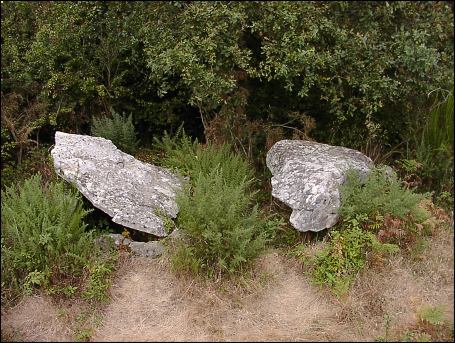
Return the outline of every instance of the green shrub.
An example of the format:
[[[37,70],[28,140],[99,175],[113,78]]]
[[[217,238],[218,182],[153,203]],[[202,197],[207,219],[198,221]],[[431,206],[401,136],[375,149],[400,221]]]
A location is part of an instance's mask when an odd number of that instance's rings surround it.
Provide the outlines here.
[[[423,222],[429,218],[429,213],[420,206],[425,196],[404,188],[394,172],[390,173],[383,167],[377,167],[372,169],[366,178],[362,181],[354,170],[347,173],[346,181],[340,188],[341,204],[339,211],[341,218],[336,230],[331,231],[330,240],[325,248],[309,261],[312,277],[317,284],[325,284],[332,288],[336,294],[342,294],[347,291],[356,274],[363,269],[369,254],[370,257],[397,252],[400,246],[383,242],[404,243],[409,243],[409,239],[415,241],[420,231],[424,230]]]
[[[50,280],[55,283],[64,279],[76,277],[81,275],[89,258],[94,255],[94,249],[93,234],[85,232],[86,224],[82,221],[89,211],[83,209],[80,197],[73,191],[67,191],[61,182],[51,182],[45,188],[41,188],[41,176],[38,174],[26,180],[21,184],[6,188],[1,194],[1,230],[2,252],[1,274],[2,286],[20,288],[21,281],[26,280],[26,286],[42,285]]]
[[[99,301],[105,301],[109,298],[108,291],[111,285],[111,278],[115,268],[118,257],[118,252],[109,251],[105,255],[91,261],[86,267],[89,273],[85,284],[85,288],[82,294],[83,298],[88,299],[93,299]]]
[[[191,171],[195,170],[198,166],[199,162],[196,158],[196,151],[198,148],[198,140],[196,139],[192,142],[191,137],[187,136],[183,128],[183,123],[178,129],[176,133],[172,136],[165,131],[163,137],[160,139],[154,137],[155,148],[164,151],[164,156],[161,160],[161,164],[166,167],[177,170],[184,175],[189,175]]]
[[[229,183],[236,184],[244,182],[244,179],[249,180],[253,179],[254,173],[246,161],[245,161],[238,155],[233,153],[230,145],[226,144],[218,146],[210,144],[204,146],[198,143],[197,139],[192,141],[190,137],[186,135],[182,127],[180,127],[176,134],[172,137],[165,133],[161,141],[155,139],[156,146],[165,151],[165,156],[162,160],[162,164],[166,167],[175,169],[185,176],[197,176],[201,173],[205,175],[209,174],[213,169],[218,168],[224,180]]]
[[[102,137],[110,140],[121,150],[132,155],[136,150],[138,145],[138,141],[136,137],[136,133],[132,121],[132,116],[131,114],[126,118],[122,116],[114,111],[112,111],[112,118],[104,117],[100,119],[94,118],[92,127],[91,128],[92,135]]]
[[[252,181],[245,178],[237,184],[225,180],[222,170],[219,166],[206,175],[200,172],[177,198],[177,203],[179,207],[178,227],[184,230],[190,240],[190,244],[194,249],[192,253],[195,259],[200,262],[200,267],[208,272],[209,276],[216,276],[226,272],[231,273],[240,269],[241,265],[257,255],[264,246],[268,237],[265,220],[261,219],[257,206],[251,208],[251,202],[252,194],[247,192]]]
[[[423,131],[421,144],[425,146],[430,146],[434,149],[437,149],[441,147],[445,147],[449,148],[454,146],[454,107],[453,88],[449,93],[446,98],[442,99],[440,97],[436,97],[436,102],[429,114]]]
[[[252,190],[253,172],[247,162],[232,152],[229,145],[214,146],[208,143],[205,147],[191,140],[181,129],[173,139],[166,134],[162,141],[157,143],[166,153],[166,157],[162,160],[165,166],[174,168],[191,178],[177,198],[177,203],[179,207],[179,214],[177,220],[177,225],[185,234],[188,242],[179,244],[175,250],[171,260],[175,269],[195,272],[204,271],[210,276],[217,277],[222,274],[236,272],[249,260],[257,255],[271,237],[276,228],[275,221],[267,220],[259,211],[257,206],[252,206],[254,194]]]
[[[325,284],[332,288],[336,294],[342,294],[347,291],[357,272],[363,269],[369,252],[381,254],[398,252],[398,246],[391,244],[383,244],[378,241],[374,234],[363,230],[359,225],[355,223],[341,231],[335,230],[331,231],[330,236],[330,241],[326,247],[314,257],[310,263],[313,267],[312,272],[313,279],[316,284]]]
[[[454,144],[454,109],[453,88],[444,99],[439,93],[435,98],[435,103],[431,110],[428,114],[421,135],[416,137],[421,140],[416,143],[415,157],[422,165],[421,174],[425,189],[432,190],[439,192],[447,191],[453,193],[453,170],[454,156],[453,152]]]
[[[416,152],[416,159],[420,162],[422,166],[419,174],[422,180],[422,189],[439,193],[446,191],[453,194],[453,187],[454,183],[453,178],[453,165],[454,161],[453,156],[453,148],[449,146],[441,146],[437,148],[432,148],[431,146],[422,144],[418,148]]]
[[[57,175],[54,169],[52,158],[49,152],[49,146],[43,145],[38,148],[30,148],[24,155],[22,159],[21,164],[17,165],[6,163],[2,168],[1,184],[3,188],[10,186],[14,183],[22,182],[26,179],[40,172],[42,179],[42,183],[45,184],[51,181],[57,181]]]
[[[341,204],[339,211],[342,218],[340,227],[346,227],[355,222],[361,229],[377,233],[379,241],[397,244],[408,251],[412,250],[412,245],[423,235],[430,233],[427,221],[430,217],[430,213],[424,204],[428,195],[418,194],[402,185],[395,173],[387,173],[384,168],[379,167],[372,170],[362,183],[355,173],[348,173],[346,181],[340,188]]]
[[[346,181],[340,188],[341,205],[339,209],[340,215],[344,218],[351,218],[357,215],[365,215],[370,218],[377,214],[384,215],[390,215],[397,218],[405,219],[407,215],[411,215],[423,222],[428,215],[417,205],[424,199],[423,195],[415,193],[411,190],[404,188],[394,172],[390,176],[385,168],[377,167],[372,170],[363,182],[360,179],[355,171],[348,171]]]

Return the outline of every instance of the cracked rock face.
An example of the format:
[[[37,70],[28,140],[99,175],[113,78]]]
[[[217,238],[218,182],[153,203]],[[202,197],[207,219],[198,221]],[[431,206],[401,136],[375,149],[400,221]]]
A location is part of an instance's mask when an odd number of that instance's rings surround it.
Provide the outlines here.
[[[178,178],[167,169],[142,162],[116,148],[112,142],[104,138],[56,132],[55,139],[55,146],[51,152],[57,174],[67,181],[75,185],[84,196],[95,206],[111,216],[114,222],[129,228],[160,236],[167,236],[162,218],[164,214],[174,219],[179,211],[175,199],[176,191],[182,187]]]
[[[290,222],[298,231],[320,231],[335,225],[339,217],[337,213],[340,203],[339,187],[345,180],[347,169],[354,169],[358,171],[361,178],[365,177],[373,165],[371,159],[356,150],[308,141],[296,140],[283,140],[276,143],[267,154],[266,163],[273,176],[271,180],[272,186],[272,195],[293,209],[290,218]]]

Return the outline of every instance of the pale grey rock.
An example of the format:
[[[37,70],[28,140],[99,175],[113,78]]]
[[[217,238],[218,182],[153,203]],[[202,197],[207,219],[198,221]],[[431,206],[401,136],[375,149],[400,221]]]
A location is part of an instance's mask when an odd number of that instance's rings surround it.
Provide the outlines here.
[[[164,246],[161,242],[157,241],[142,242],[134,241],[128,238],[123,237],[121,234],[117,234],[111,233],[112,234],[103,235],[97,238],[95,242],[100,245],[105,249],[107,249],[113,245],[118,248],[122,245],[127,248],[127,250],[136,255],[145,257],[154,258],[159,257],[165,250]]]
[[[132,241],[129,246],[133,254],[145,257],[155,258],[159,256],[163,253],[165,249],[163,245],[158,241],[140,242]]]
[[[112,217],[112,221],[129,228],[160,236],[166,236],[162,216],[175,218],[178,212],[178,208],[175,199],[176,191],[181,188],[181,183],[176,175],[164,168],[139,161],[132,156],[117,149],[111,141],[104,138],[56,132],[55,139],[55,146],[51,152],[57,174],[67,181],[75,185],[79,190],[92,204]]]
[[[299,231],[319,231],[334,226],[339,218],[337,211],[340,205],[339,186],[345,181],[347,169],[357,170],[361,178],[365,178],[373,165],[371,159],[356,150],[308,141],[296,140],[282,140],[273,145],[267,154],[266,163],[273,176],[271,180],[272,186],[272,195],[293,209],[290,218],[290,223]]]
[[[130,246],[128,245],[133,241],[129,238],[125,237],[121,234],[114,234],[112,233],[107,236],[113,240],[115,246],[119,246],[122,244],[126,246]]]
[[[182,233],[180,229],[176,228],[177,229],[174,229],[168,237],[174,239],[178,239],[182,238]]]

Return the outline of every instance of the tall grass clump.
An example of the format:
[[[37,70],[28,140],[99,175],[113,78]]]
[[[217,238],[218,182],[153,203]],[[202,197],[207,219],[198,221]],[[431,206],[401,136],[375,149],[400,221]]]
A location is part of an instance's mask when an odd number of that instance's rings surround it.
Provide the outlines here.
[[[416,158],[422,165],[422,171],[423,181],[427,188],[439,192],[449,192],[453,194],[453,166],[454,160],[453,156],[454,142],[454,108],[453,89],[445,98],[441,99],[441,95],[436,97],[435,104],[429,113],[421,134],[420,139],[416,145]]]
[[[8,187],[1,195],[1,243],[2,247],[1,260],[1,276],[2,288],[19,290],[31,284],[51,284],[81,276],[89,258],[94,255],[94,241],[91,233],[85,231],[86,225],[82,220],[89,212],[83,208],[81,198],[73,191],[65,190],[62,182],[51,182],[46,187],[41,187],[41,176],[37,174],[27,179],[21,184]]]
[[[248,163],[239,156],[233,153],[229,145],[216,146],[209,144],[203,146],[190,140],[183,132],[173,138],[166,135],[161,143],[161,147],[165,147],[166,157],[163,162],[166,166],[177,168],[181,173],[190,177],[183,190],[177,197],[179,212],[177,219],[177,227],[183,231],[186,239],[179,244],[174,251],[171,260],[175,270],[197,272],[204,272],[210,277],[218,278],[224,274],[231,274],[241,270],[243,265],[256,256],[264,247],[266,243],[273,233],[273,227],[260,212],[257,206],[253,206],[253,173]]]
[[[137,149],[138,145],[137,135],[132,121],[132,117],[131,113],[128,117],[124,117],[112,110],[112,118],[104,117],[98,119],[94,117],[91,129],[91,135],[105,138],[110,140],[121,150],[129,154],[134,154]]]

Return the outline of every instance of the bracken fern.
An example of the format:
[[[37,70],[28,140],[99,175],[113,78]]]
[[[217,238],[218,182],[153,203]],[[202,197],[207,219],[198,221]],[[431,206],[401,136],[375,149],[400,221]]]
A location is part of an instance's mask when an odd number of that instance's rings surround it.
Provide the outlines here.
[[[123,117],[114,111],[112,111],[112,118],[105,117],[99,118],[101,119],[94,118],[91,130],[92,135],[102,137],[110,140],[121,150],[132,155],[136,150],[138,145],[138,141],[136,137],[136,133],[132,121],[132,115],[130,114],[127,118]]]
[[[1,200],[2,209],[1,217],[2,262],[1,266],[2,276],[2,285],[9,287],[16,287],[32,272],[47,275],[54,280],[65,278],[71,278],[82,274],[85,264],[94,251],[92,234],[85,231],[87,225],[82,221],[89,211],[83,209],[80,197],[73,191],[67,191],[61,182],[51,183],[45,188],[41,188],[41,176],[38,174],[28,179],[22,184],[9,187],[2,191]]]
[[[178,227],[183,230],[187,239],[187,244],[182,244],[177,247],[171,260],[175,269],[181,269],[193,272],[205,271],[209,276],[217,277],[226,273],[233,273],[241,269],[246,262],[256,256],[273,233],[275,227],[269,224],[274,222],[267,222],[256,206],[252,206],[254,193],[252,189],[254,179],[252,170],[246,161],[234,153],[229,145],[216,146],[211,144],[204,146],[186,136],[183,129],[179,129],[177,135],[172,138],[166,134],[162,141],[157,141],[157,145],[166,152],[166,157],[162,160],[164,165],[178,170],[182,174],[190,177],[183,191],[176,198],[179,209],[179,214],[177,220]]]

